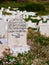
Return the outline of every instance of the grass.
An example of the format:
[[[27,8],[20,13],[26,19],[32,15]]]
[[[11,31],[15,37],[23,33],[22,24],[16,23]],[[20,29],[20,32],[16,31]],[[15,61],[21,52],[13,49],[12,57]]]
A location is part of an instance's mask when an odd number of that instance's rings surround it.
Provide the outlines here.
[[[32,65],[33,63],[34,65],[49,65],[49,37],[46,37],[41,35],[41,36],[39,32],[34,32],[34,30],[32,28],[28,29],[28,35],[27,35],[28,44],[30,46],[30,51],[24,53],[22,54],[19,53],[17,57],[13,56],[10,52],[10,50],[6,50],[6,51],[4,51],[3,56],[2,58],[0,58],[0,65]],[[45,43],[43,44],[43,43]],[[44,41],[44,42],[43,41]],[[46,44],[46,45],[45,45]],[[8,52],[7,52],[8,51]]]
[[[30,31],[29,29],[28,38],[27,36],[28,40],[31,40],[33,42],[28,44],[31,46],[32,52],[32,53],[36,53],[33,55],[37,56],[35,57],[38,58],[39,61],[37,62],[41,64],[35,64],[38,65],[49,65],[49,57],[48,59],[49,55],[49,50],[48,52],[49,48],[49,37],[47,37],[42,35],[41,36],[39,32],[34,32],[32,28],[31,29]],[[34,47],[34,52],[33,50]],[[48,61],[48,62],[47,63],[47,61]]]
[[[19,53],[17,57],[13,56],[10,52],[9,50],[7,54],[6,52],[8,50],[4,51],[4,54],[3,55],[5,56],[0,59],[0,64],[3,65],[33,65],[31,64],[38,65],[49,65],[49,38],[47,37],[42,36],[37,32],[33,32],[35,31],[31,28],[32,29],[28,31],[28,35],[26,36],[29,38],[27,38],[29,42],[28,43],[29,46],[30,44],[30,51],[26,52],[22,54]],[[44,43],[40,41],[45,41],[45,44],[41,44]],[[41,40],[38,39],[39,37],[40,39]],[[48,41],[48,45],[47,43]],[[46,47],[45,45],[46,43]],[[29,40],[30,40],[31,41],[29,41]]]
[[[49,37],[43,36],[45,35],[40,35],[39,30],[38,32],[34,32],[34,29],[30,28],[31,29],[28,28],[29,31],[28,36],[27,38],[32,40],[33,41],[37,43],[39,43],[39,44],[44,46],[49,45]]]

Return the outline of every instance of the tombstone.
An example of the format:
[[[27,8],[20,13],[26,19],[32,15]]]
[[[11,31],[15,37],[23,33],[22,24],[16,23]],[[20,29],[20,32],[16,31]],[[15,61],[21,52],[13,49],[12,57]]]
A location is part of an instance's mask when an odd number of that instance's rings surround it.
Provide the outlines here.
[[[20,19],[18,18],[14,19],[13,19],[8,22],[8,34],[7,32],[8,36],[8,45],[10,48],[13,47],[23,46],[27,45],[27,32],[26,23],[21,17]]]
[[[6,21],[4,21],[3,17],[0,17],[0,57],[2,54],[3,49],[7,46],[7,38],[5,37],[6,35]]]
[[[47,23],[44,22],[44,24],[41,20],[38,25],[40,34],[42,35],[46,35],[45,36],[49,37],[49,22],[48,24],[49,21],[45,22]]]
[[[0,19],[0,35],[4,35],[6,32],[6,23],[1,17]]]
[[[4,10],[3,6],[0,10],[0,14],[2,15],[2,13]]]
[[[2,11],[5,9],[2,7],[1,10]]]
[[[32,28],[37,28],[36,23],[33,23],[30,19],[27,23],[26,21],[27,27],[27,28],[31,27]]]

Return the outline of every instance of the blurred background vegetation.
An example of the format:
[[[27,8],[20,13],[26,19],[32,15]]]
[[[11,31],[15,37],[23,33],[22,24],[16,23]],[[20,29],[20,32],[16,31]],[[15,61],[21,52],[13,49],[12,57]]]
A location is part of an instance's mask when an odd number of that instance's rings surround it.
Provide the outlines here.
[[[0,8],[3,7],[7,8],[9,6],[13,7],[11,8],[16,7],[20,9],[18,10],[23,10],[21,11],[25,10],[29,11],[38,12],[37,15],[44,15],[42,14],[47,15],[49,14],[49,0],[41,1],[43,0],[0,0]]]

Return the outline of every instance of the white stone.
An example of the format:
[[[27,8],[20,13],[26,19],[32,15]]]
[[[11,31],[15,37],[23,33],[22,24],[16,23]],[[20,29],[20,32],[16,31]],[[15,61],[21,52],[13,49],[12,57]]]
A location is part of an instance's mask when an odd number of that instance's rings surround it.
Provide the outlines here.
[[[32,23],[32,21],[30,19],[27,23],[26,21],[27,25],[27,28],[32,27],[33,28],[37,28],[36,25],[36,23]]]
[[[49,36],[49,26],[48,22],[44,23],[41,21],[40,21],[38,25],[39,27],[40,34],[47,36]]]
[[[14,19],[12,20],[14,21],[10,20],[8,26],[9,24],[8,31],[9,31],[8,34],[8,43],[10,47],[15,46],[23,46],[27,44],[27,32],[25,20],[24,22],[23,19],[18,20],[20,19]],[[11,26],[11,30],[10,28]],[[15,27],[16,27],[16,28],[15,29]],[[18,28],[18,29],[17,30],[17,28]],[[23,28],[23,29],[22,30],[22,28]],[[10,31],[11,31],[11,32],[10,33]],[[13,31],[13,32],[12,33],[12,31]]]

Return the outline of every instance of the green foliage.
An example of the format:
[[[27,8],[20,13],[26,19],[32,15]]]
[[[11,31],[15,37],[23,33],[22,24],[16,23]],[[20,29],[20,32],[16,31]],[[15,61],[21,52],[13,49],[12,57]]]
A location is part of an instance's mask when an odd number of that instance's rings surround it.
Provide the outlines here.
[[[31,21],[38,24],[40,20],[36,19],[31,19]]]
[[[13,57],[12,55],[6,55],[3,59],[2,61],[2,57],[0,61],[1,65],[3,64],[4,65],[31,65],[32,63],[32,59],[33,61],[34,57],[32,53],[33,52],[28,51],[30,52],[22,54],[19,53],[17,57]],[[7,62],[7,63],[6,64],[6,62]]]
[[[29,32],[27,38],[28,36],[28,40],[32,40],[29,42],[29,44],[31,47],[32,53],[36,56],[34,57],[38,58],[38,64],[36,65],[49,65],[49,37],[47,37],[43,36],[36,32],[35,34],[35,31],[33,31],[31,32],[33,33]]]
[[[38,24],[40,20],[36,19],[32,19],[31,17],[27,17],[29,18],[25,18],[25,20],[26,22],[30,20],[34,23],[37,23]]]
[[[13,58],[11,55],[6,55],[6,61],[10,62]]]
[[[37,39],[35,41],[40,44],[45,46],[49,44],[49,38],[42,36],[41,36],[37,37]]]
[[[43,11],[37,12],[36,16],[37,14],[37,16],[40,15],[40,16],[44,15],[48,15],[49,14],[48,9],[46,12],[45,10]]]
[[[37,15],[44,15],[49,14],[49,3],[38,3],[34,2],[36,3],[32,2],[33,3],[29,2],[23,2],[25,3],[21,2],[17,2],[13,1],[9,0],[11,1],[1,2],[2,0],[0,2],[0,8],[3,7],[8,8],[9,5],[10,7],[14,8],[12,7],[16,8],[14,7],[19,8],[19,10],[25,11],[24,10],[31,11],[35,12],[33,11],[38,12]]]
[[[45,62],[49,65],[49,60],[48,60]]]
[[[21,10],[33,11],[37,11],[35,12],[40,11],[44,11],[45,9],[44,5],[42,4],[33,3],[29,3],[27,4],[23,7],[19,8]]]
[[[49,37],[46,37],[42,35],[39,34],[41,33],[36,32],[36,34],[33,30],[32,32],[29,32],[27,38],[32,40],[33,42],[33,39],[35,43],[36,42],[38,44],[45,46],[49,45]]]

